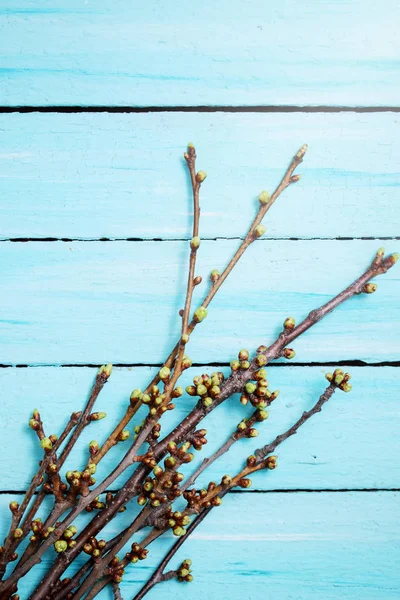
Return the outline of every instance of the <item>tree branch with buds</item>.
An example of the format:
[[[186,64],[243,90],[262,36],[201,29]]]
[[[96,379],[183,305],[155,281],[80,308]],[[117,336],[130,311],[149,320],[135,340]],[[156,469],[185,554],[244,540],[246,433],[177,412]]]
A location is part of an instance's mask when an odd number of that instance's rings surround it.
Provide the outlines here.
[[[116,599],[121,598],[120,585],[127,565],[147,558],[147,546],[171,528],[177,540],[134,600],[139,600],[158,583],[176,578],[180,581],[192,580],[189,561],[184,561],[177,570],[165,571],[168,564],[183,542],[213,508],[221,505],[223,497],[234,487],[248,488],[251,484],[248,475],[264,469],[271,470],[276,467],[275,449],[320,410],[337,389],[350,392],[349,375],[339,370],[327,375],[329,385],[312,409],[305,412],[288,430],[254,452],[235,475],[225,475],[219,485],[211,481],[206,488],[198,490],[192,487],[199,477],[243,438],[258,436],[257,424],[267,420],[269,408],[280,392],[269,390],[266,367],[277,358],[294,358],[292,342],[344,302],[361,293],[371,294],[378,288],[372,279],[387,272],[399,258],[396,254],[386,256],[380,248],[368,269],[346,288],[326,303],[312,311],[297,326],[293,317],[286,318],[281,332],[269,346],[260,346],[253,358],[245,348],[231,364],[231,374],[226,378],[222,372],[197,375],[186,389],[188,395],[197,398],[197,403],[177,426],[160,440],[163,414],[172,409],[185,392],[179,384],[183,372],[193,365],[186,352],[194,331],[207,316],[209,305],[248,247],[265,233],[264,217],[284,190],[301,178],[295,171],[307,152],[306,144],[296,153],[275,191],[270,195],[265,191],[260,193],[257,213],[238,248],[224,269],[211,271],[209,288],[199,306],[192,308],[194,288],[202,283],[202,277],[196,274],[197,255],[201,248],[200,229],[200,189],[206,178],[206,172],[196,170],[196,150],[190,143],[184,155],[190,178],[193,201],[193,226],[190,244],[186,293],[180,315],[180,338],[144,391],[134,389],[124,416],[115,426],[103,446],[94,440],[90,443],[85,469],[79,470],[72,465],[63,478],[61,472],[82,432],[89,424],[105,417],[105,413],[93,412],[93,407],[112,370],[111,364],[100,367],[89,398],[82,412],[74,413],[59,438],[46,436],[39,412],[34,410],[30,425],[37,435],[44,457],[21,504],[11,503],[11,524],[4,544],[0,549],[0,571],[2,578],[9,563],[17,559],[16,548],[32,532],[28,546],[14,569],[0,584],[0,600],[15,600],[19,580],[41,561],[45,554],[52,546],[58,555],[29,600],[93,599],[106,585],[111,585]],[[200,426],[210,413],[237,393],[245,412],[248,404],[252,405],[252,414],[244,416],[227,440],[187,478],[179,469],[193,459],[193,451],[201,451],[207,441],[207,431]],[[104,527],[136,497],[140,511],[133,516],[129,525],[110,540],[99,537]],[[94,477],[100,462],[115,445],[127,442],[125,455],[107,476],[97,483]],[[45,495],[54,497],[53,506],[43,522],[35,517]],[[140,544],[133,542],[130,551],[118,556],[139,530],[150,525],[151,531]],[[68,578],[61,579],[63,573],[83,552],[89,559]],[[88,524],[79,533],[73,521],[83,512],[96,512]],[[143,422],[136,424],[132,442],[128,426],[141,407],[148,411]],[[117,492],[108,491],[119,476],[126,476]],[[183,495],[187,506],[182,510],[175,510],[174,502]]]

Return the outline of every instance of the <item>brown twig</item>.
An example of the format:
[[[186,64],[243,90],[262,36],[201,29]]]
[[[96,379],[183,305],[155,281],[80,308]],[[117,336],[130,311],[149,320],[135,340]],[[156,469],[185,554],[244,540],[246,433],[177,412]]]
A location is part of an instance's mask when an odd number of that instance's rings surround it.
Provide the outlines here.
[[[115,582],[113,582],[112,585],[114,600],[123,600],[122,594],[121,593],[119,584]]]
[[[141,600],[155,585],[167,579],[163,577],[164,570],[170,561],[186,540],[201,523],[204,520],[211,510],[211,508],[202,511],[202,513],[196,517],[188,527],[185,535],[178,538],[177,540],[167,553],[147,582],[135,596],[133,600]]]
[[[23,534],[18,538],[14,537],[14,532],[19,526],[24,516],[26,510],[37,488],[41,483],[44,475],[48,466],[56,460],[56,453],[72,430],[77,424],[81,413],[73,413],[61,434],[54,444],[50,452],[46,452],[38,470],[33,478],[29,487],[24,496],[23,500],[17,510],[13,511],[11,525],[4,544],[3,551],[0,562],[0,578],[4,575],[9,557],[16,549],[23,540],[29,530],[30,523],[40,506],[45,496],[44,493],[39,494],[35,500],[21,528]]]

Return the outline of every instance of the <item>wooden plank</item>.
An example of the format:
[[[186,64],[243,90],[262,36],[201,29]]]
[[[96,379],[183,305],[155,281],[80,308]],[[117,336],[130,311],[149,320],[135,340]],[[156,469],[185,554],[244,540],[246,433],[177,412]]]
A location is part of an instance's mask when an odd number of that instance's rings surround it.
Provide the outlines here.
[[[174,345],[179,335],[178,313],[186,284],[188,242],[92,242],[17,243],[5,242],[1,244],[3,292],[0,297],[0,357],[3,364],[98,364],[106,361],[128,364],[159,364]],[[285,318],[290,314],[299,319],[340,291],[364,271],[377,249],[377,241],[275,241],[261,240],[254,243],[211,305],[209,317],[199,326],[187,353],[197,363],[228,362],[242,346],[252,349],[275,338]],[[353,299],[312,329],[294,344],[299,362],[359,359],[367,361],[392,361],[400,359],[399,334],[399,271],[397,266],[379,280],[379,292],[374,296],[364,295]],[[208,286],[208,272],[224,266],[238,245],[237,239],[202,242],[197,271],[206,281],[195,290],[194,306],[200,304]]]
[[[12,105],[205,105],[390,105],[398,104],[398,64],[399,42],[397,24],[400,14],[397,0],[386,0],[384,11],[372,0],[336,1],[328,3],[310,1],[300,12],[296,0],[285,0],[278,4],[255,0],[244,7],[240,0],[231,0],[216,4],[210,0],[202,2],[201,8],[181,2],[153,1],[145,4],[120,0],[112,3],[102,0],[92,4],[74,0],[54,0],[50,8],[35,0],[19,0],[1,9],[1,104]]]
[[[397,568],[399,559],[399,498],[397,493],[338,493],[248,494],[232,495],[224,500],[223,506],[211,513],[173,559],[169,568],[176,568],[183,559],[190,557],[193,562],[194,582],[187,586],[174,581],[157,586],[147,597],[154,600],[167,596],[182,600],[203,596],[215,600],[225,597],[233,600],[262,598],[267,588],[269,596],[287,600],[318,600],[322,598],[329,600],[397,600],[400,588]],[[130,599],[149,576],[172,541],[172,536],[165,536],[151,546],[148,559],[131,566],[126,570],[122,586],[123,598]],[[21,582],[19,592],[24,598],[54,557],[50,556],[35,569],[35,577],[31,574]],[[126,525],[132,517],[127,511],[118,517],[118,528]],[[114,521],[108,526],[106,537],[110,537],[118,531]],[[0,500],[4,514],[10,498],[2,496]],[[111,598],[107,590],[99,596],[100,600]],[[4,518],[1,526],[4,532],[6,522]]]
[[[399,454],[400,445],[397,433],[400,427],[398,400],[400,385],[400,369],[391,367],[351,367],[353,390],[350,395],[337,393],[320,415],[314,417],[298,433],[279,448],[279,469],[253,477],[253,488],[259,490],[284,489],[354,489],[397,488],[400,480]],[[0,428],[2,443],[0,455],[1,490],[24,490],[29,483],[41,454],[34,436],[26,424],[34,407],[39,407],[48,433],[59,433],[71,412],[82,408],[96,372],[93,368],[45,368],[0,369],[0,383],[2,391],[2,418]],[[267,373],[272,389],[280,389],[282,393],[270,409],[269,421],[259,426],[260,437],[237,443],[225,457],[214,464],[200,482],[217,481],[226,473],[234,474],[249,454],[287,429],[306,410],[312,407],[325,387],[324,373],[328,371],[328,367],[289,367],[284,369],[271,366]],[[97,410],[106,410],[109,417],[92,425],[87,429],[65,469],[80,467],[87,452],[87,445],[92,439],[103,440],[124,412],[132,389],[145,386],[155,372],[154,368],[115,368],[111,379],[98,399]],[[200,460],[214,452],[231,433],[241,419],[251,413],[251,407],[243,407],[236,396],[214,412],[203,422],[208,432],[208,443],[202,452],[196,452],[196,461],[184,471],[189,473]],[[163,436],[179,423],[195,403],[194,399],[185,395],[177,403],[177,408],[163,418]],[[119,444],[102,463],[96,476],[99,480],[108,473],[127,449],[127,444]],[[194,368],[182,377],[182,384],[186,386],[197,373],[214,371],[218,366],[204,369]],[[143,410],[129,429],[142,420],[147,412]],[[13,451],[18,444],[18,452]]]
[[[188,238],[190,234],[191,202],[187,176],[181,153],[190,139],[197,143],[199,168],[207,169],[208,177],[201,191],[201,234],[206,238],[243,236],[258,204],[257,195],[263,189],[271,190],[277,185],[292,154],[305,142],[309,142],[309,152],[299,171],[304,176],[300,182],[285,192],[267,216],[267,228],[269,237],[323,237],[398,236],[400,228],[398,205],[399,186],[400,138],[399,116],[395,113],[375,114],[186,114],[14,114],[0,115],[0,177],[3,185],[0,205],[0,238],[20,237],[115,238]]]

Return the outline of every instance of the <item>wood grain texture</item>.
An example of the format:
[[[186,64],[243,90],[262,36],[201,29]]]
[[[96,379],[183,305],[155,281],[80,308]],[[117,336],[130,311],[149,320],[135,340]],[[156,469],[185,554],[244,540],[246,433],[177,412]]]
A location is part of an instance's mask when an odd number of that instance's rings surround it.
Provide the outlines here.
[[[400,445],[397,433],[400,427],[400,412],[397,396],[400,385],[400,370],[392,367],[351,367],[353,390],[350,394],[336,393],[320,414],[312,419],[278,449],[279,467],[276,471],[254,475],[253,488],[259,490],[284,489],[328,489],[399,488],[400,472],[399,461]],[[23,490],[29,483],[41,454],[35,437],[26,424],[34,407],[39,409],[45,424],[47,434],[59,432],[71,413],[82,408],[96,372],[93,368],[44,368],[0,369],[0,384],[2,391],[2,416],[0,431],[2,442],[0,454],[1,490]],[[234,446],[231,451],[209,469],[199,482],[218,481],[225,473],[234,474],[248,455],[286,429],[314,404],[326,385],[324,374],[330,369],[326,367],[295,367],[279,368],[271,366],[267,372],[272,389],[281,389],[281,394],[271,407],[269,420],[258,427],[260,434],[257,439],[244,440]],[[124,412],[132,389],[145,387],[156,369],[143,368],[115,368],[111,379],[99,397],[96,408],[107,412],[108,417],[87,428],[64,470],[79,468],[85,460],[87,445],[93,438],[102,441]],[[235,428],[241,419],[251,413],[251,408],[242,406],[235,396],[212,413],[204,422],[209,442],[185,471],[189,474],[196,464],[216,450]],[[186,395],[176,402],[177,408],[163,418],[163,436],[177,423],[181,421],[196,401]],[[127,449],[128,442],[113,449],[99,467],[97,479],[107,474]],[[194,375],[215,370],[217,366],[204,369],[194,368],[182,377],[182,385],[188,385]],[[129,429],[141,421],[145,414],[144,409]],[[17,444],[18,452],[13,451]]]
[[[4,364],[99,364],[110,361],[116,364],[159,364],[174,345],[179,335],[178,311],[181,307],[188,257],[188,242],[107,242],[1,243],[3,292],[0,297],[0,353]],[[198,328],[187,351],[195,363],[229,362],[242,346],[254,350],[261,343],[272,341],[279,332],[285,318],[290,314],[299,320],[314,308],[322,304],[358,277],[370,263],[377,249],[377,241],[276,241],[260,240],[253,244],[231,278],[224,284],[211,307],[209,316]],[[351,300],[294,343],[299,362],[356,359],[368,361],[392,361],[400,359],[398,301],[400,280],[399,270],[396,266],[379,280],[376,296],[362,295]],[[224,267],[239,242],[235,240],[204,241],[199,252],[197,274],[203,275],[205,282],[196,289],[194,305],[200,304],[208,285],[210,269]],[[397,250],[392,242],[390,250]]]
[[[2,76],[0,92],[1,104],[12,105],[220,105],[393,105],[398,104],[399,46],[397,24],[400,14],[397,0],[386,0],[384,10],[371,0],[339,0],[323,3],[313,0],[301,6],[294,0],[267,2],[260,0],[245,3],[235,0],[216,3],[206,0],[200,6],[165,0],[151,0],[145,4],[126,0],[87,2],[79,0],[54,0],[50,5],[34,0],[16,0],[1,9],[0,64]]]
[[[189,184],[182,154],[189,140],[196,141],[199,168],[206,169],[208,177],[201,190],[201,235],[206,238],[243,236],[257,205],[257,195],[263,189],[272,190],[277,185],[291,157],[304,142],[309,143],[309,152],[299,170],[302,180],[284,193],[267,217],[267,229],[269,237],[325,237],[398,236],[400,229],[399,203],[400,117],[397,113],[373,114],[164,114],[18,114],[0,115],[0,175],[2,190],[0,205],[0,238],[21,237],[113,238],[189,238],[192,211]]]
[[[213,600],[221,598],[259,600],[268,589],[268,596],[286,600],[318,600],[322,598],[329,600],[352,600],[360,598],[368,600],[397,600],[399,591],[398,562],[400,558],[399,495],[392,492],[368,493],[352,493],[243,494],[227,497],[222,507],[212,512],[184,545],[170,565],[175,569],[183,559],[190,557],[193,561],[194,582],[187,586],[177,582],[162,583],[149,594],[148,599],[171,598],[185,600],[189,597],[196,598],[202,595]],[[128,568],[121,587],[124,599],[130,600],[149,575],[171,543],[173,536],[166,536],[151,547],[148,559]],[[49,551],[49,557],[33,572],[24,579],[19,592],[24,599],[52,557]],[[118,517],[120,525],[127,524],[132,515],[127,511]],[[107,527],[106,539],[117,533],[115,521]],[[1,496],[0,501],[3,514],[11,497]],[[102,600],[111,599],[111,591],[106,591],[98,597]]]

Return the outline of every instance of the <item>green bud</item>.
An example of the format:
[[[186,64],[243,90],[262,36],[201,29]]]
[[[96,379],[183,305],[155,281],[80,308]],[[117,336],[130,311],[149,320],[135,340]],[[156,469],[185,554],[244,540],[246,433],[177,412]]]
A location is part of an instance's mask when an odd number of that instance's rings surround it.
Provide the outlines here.
[[[342,373],[337,373],[334,378],[334,382],[336,385],[340,385],[343,382],[344,378],[344,374]]]
[[[278,457],[274,455],[267,457],[266,462],[266,467],[270,470],[272,470],[276,468],[277,466],[277,459]]]
[[[261,367],[267,364],[267,360],[266,356],[262,354],[258,354],[256,358],[257,365],[260,367]]]
[[[259,369],[255,374],[255,378],[257,381],[266,380],[267,374],[266,370],[264,369]]]
[[[29,427],[34,430],[38,430],[40,427],[40,422],[33,418],[32,417],[29,421]]]
[[[14,538],[17,539],[21,538],[23,535],[23,530],[20,528],[16,528],[14,531]]]
[[[230,364],[232,371],[236,371],[240,368],[240,364],[239,360],[232,360]]]
[[[285,358],[290,360],[290,359],[294,358],[295,354],[295,352],[293,349],[289,348],[285,348],[283,351],[283,355]]]
[[[104,412],[96,412],[91,414],[91,420],[94,421],[100,420],[106,418],[107,414]]]
[[[351,391],[352,387],[352,385],[348,383],[345,383],[339,388],[343,391],[347,393]]]
[[[216,283],[220,277],[220,271],[216,269],[215,269],[211,271],[210,276],[210,280],[214,283]]]
[[[258,437],[259,433],[257,429],[253,428],[252,427],[249,431],[249,437],[254,438],[254,437]]]
[[[147,394],[143,394],[141,398],[141,401],[145,404],[149,404],[151,400],[150,396]]]
[[[263,421],[267,419],[268,419],[269,415],[268,411],[264,410],[259,410],[258,414],[257,416],[258,420]]]
[[[284,328],[287,330],[293,330],[295,326],[295,319],[292,317],[288,317],[284,322]]]
[[[247,361],[249,358],[249,352],[247,349],[243,349],[239,351],[238,355],[238,359],[241,361]]]
[[[256,384],[252,382],[247,382],[245,386],[245,389],[248,394],[251,394],[255,392],[257,388]]]
[[[197,386],[196,391],[196,392],[198,396],[202,396],[206,395],[208,390],[207,389],[204,385],[201,384]]]
[[[54,548],[57,553],[61,553],[66,551],[68,547],[67,541],[63,540],[59,540],[54,543]]]
[[[204,407],[208,408],[209,407],[211,406],[213,402],[212,398],[208,397],[205,397],[202,402]]]
[[[195,311],[194,316],[196,322],[200,322],[204,320],[206,317],[208,313],[207,309],[205,307],[201,306]]]
[[[260,224],[254,229],[254,235],[256,238],[260,238],[265,233],[266,229],[264,225]]]
[[[200,237],[198,236],[196,236],[191,239],[190,246],[192,250],[196,250],[199,248],[201,241]]]
[[[89,463],[88,466],[89,473],[92,475],[96,473],[97,467],[95,463]]]
[[[178,537],[181,536],[185,535],[186,531],[185,529],[179,526],[173,528],[173,534]]]
[[[365,284],[364,288],[363,289],[364,293],[370,294],[375,292],[377,288],[377,285],[378,284],[369,282],[370,283]]]
[[[173,456],[169,456],[164,460],[164,464],[166,468],[171,469],[175,466],[176,462],[175,458]]]
[[[201,170],[197,172],[195,177],[197,182],[200,183],[201,183],[206,179],[207,175],[207,173],[203,170]]]
[[[240,431],[245,431],[247,428],[247,423],[245,421],[241,421],[237,426],[237,430]]]
[[[271,198],[268,192],[267,191],[263,191],[259,194],[258,199],[261,205],[263,205],[267,204],[270,200]]]
[[[53,447],[53,445],[50,439],[46,437],[40,441],[40,447],[46,451],[51,451]]]
[[[106,377],[107,379],[110,377],[112,370],[112,364],[106,364],[108,365],[103,365],[99,368],[98,375],[102,375]]]
[[[183,344],[187,344],[189,340],[189,335],[187,334],[183,334],[181,337],[181,341]]]
[[[154,467],[153,472],[155,476],[155,477],[159,478],[163,474],[163,470],[160,466],[156,465],[158,466]]]
[[[190,368],[192,365],[192,360],[187,356],[185,354],[182,360],[182,369],[184,370]]]
[[[130,434],[129,430],[125,429],[121,431],[118,436],[118,441],[122,442],[127,440],[130,436]]]
[[[165,381],[169,379],[171,371],[170,370],[168,367],[165,366],[161,368],[159,372],[159,376],[162,381]]]
[[[17,512],[19,507],[19,503],[15,501],[11,501],[9,504],[9,507],[12,513],[16,513]]]

